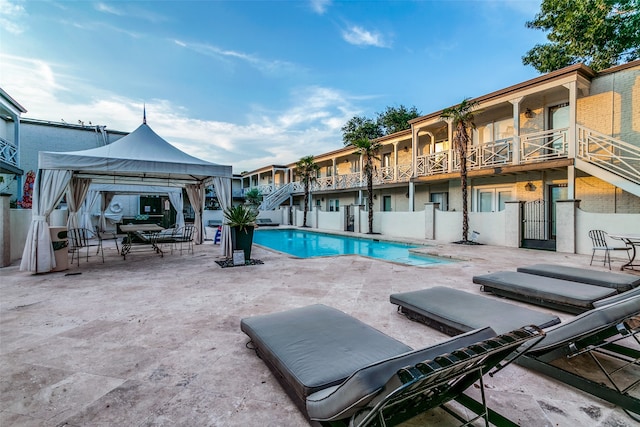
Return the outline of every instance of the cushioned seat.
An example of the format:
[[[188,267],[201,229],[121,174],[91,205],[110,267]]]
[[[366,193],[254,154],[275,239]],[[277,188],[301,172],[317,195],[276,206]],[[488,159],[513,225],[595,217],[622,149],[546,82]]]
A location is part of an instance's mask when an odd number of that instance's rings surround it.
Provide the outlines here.
[[[600,271],[596,270],[549,264],[538,264],[524,267],[519,267],[516,271],[524,273],[583,283],[599,286],[613,288],[620,292],[624,292],[640,285],[640,277],[628,274],[623,274]]]
[[[417,320],[450,335],[455,335],[484,327],[490,327],[499,334],[529,325],[535,325],[541,328],[545,328],[560,323],[560,319],[556,316],[505,302],[497,299],[474,294],[446,287],[435,287],[416,291],[392,294],[390,298],[391,303],[397,305],[401,312],[413,320]]]
[[[474,277],[472,282],[484,286],[482,290],[506,297],[556,309],[572,313],[580,313],[593,308],[593,302],[602,299],[612,296],[617,293],[615,289],[546,277],[518,272],[503,271]]]
[[[310,420],[331,423],[335,425],[367,425],[367,419],[379,416],[389,425],[408,419],[423,411],[443,404],[454,399],[477,412],[478,406],[468,404],[468,396],[460,397],[465,390],[525,342],[543,335],[540,329],[529,327],[498,336],[491,328],[478,329],[426,348],[415,350],[350,316],[338,310],[322,305],[311,306],[242,319],[240,329],[248,335],[257,354],[271,370],[292,399]],[[484,400],[482,408],[487,411]],[[501,416],[491,413],[490,417]]]

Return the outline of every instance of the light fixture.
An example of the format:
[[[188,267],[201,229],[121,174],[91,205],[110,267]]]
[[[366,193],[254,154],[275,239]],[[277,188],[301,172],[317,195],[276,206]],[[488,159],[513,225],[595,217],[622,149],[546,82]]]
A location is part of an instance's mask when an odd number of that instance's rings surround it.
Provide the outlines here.
[[[408,146],[405,146],[404,148],[404,152],[408,152],[409,151]]]
[[[529,192],[531,192],[535,190],[535,186],[530,182],[528,182],[524,187],[525,190]]]
[[[374,200],[377,200],[377,194],[374,194],[373,197]]]
[[[535,115],[535,113],[529,108],[528,107],[525,111],[524,116],[529,119],[533,118]]]

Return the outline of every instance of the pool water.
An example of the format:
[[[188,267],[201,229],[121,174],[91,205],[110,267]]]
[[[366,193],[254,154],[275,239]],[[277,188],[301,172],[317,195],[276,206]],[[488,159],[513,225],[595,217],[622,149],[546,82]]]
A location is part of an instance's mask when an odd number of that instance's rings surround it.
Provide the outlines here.
[[[276,230],[256,230],[254,234],[254,243],[281,252],[302,258],[348,255],[358,255],[415,266],[426,266],[451,262],[450,261],[433,257],[413,254],[408,249],[421,247],[417,245],[411,245],[400,243],[329,234],[293,229],[278,229]]]

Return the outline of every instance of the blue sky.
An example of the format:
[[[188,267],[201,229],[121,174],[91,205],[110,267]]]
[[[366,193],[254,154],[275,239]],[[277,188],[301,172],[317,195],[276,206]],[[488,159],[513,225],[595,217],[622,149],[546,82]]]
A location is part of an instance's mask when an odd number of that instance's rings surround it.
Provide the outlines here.
[[[423,115],[454,105],[467,97],[476,97],[540,75],[533,68],[522,65],[521,58],[527,50],[546,39],[542,32],[524,28],[539,10],[540,0],[414,1],[99,1],[22,1],[0,0],[0,86],[28,110],[25,117],[72,123],[99,124],[115,130],[132,131],[142,122],[142,105],[146,104],[148,124],[162,137],[188,153],[212,162],[232,165],[235,173],[271,164],[287,164],[309,154],[318,154],[343,147],[341,128],[354,114],[373,117],[388,106],[416,106]]]

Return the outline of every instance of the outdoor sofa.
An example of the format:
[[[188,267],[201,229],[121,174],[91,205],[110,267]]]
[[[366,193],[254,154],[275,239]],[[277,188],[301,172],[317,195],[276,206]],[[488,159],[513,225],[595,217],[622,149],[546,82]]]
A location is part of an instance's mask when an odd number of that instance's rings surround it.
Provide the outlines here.
[[[543,339],[525,351],[523,356],[516,359],[517,363],[535,370],[621,407],[635,420],[640,421],[640,322],[640,287],[594,302],[594,308],[560,324],[548,327],[541,324],[547,334]],[[455,290],[445,293],[439,288],[390,295],[390,301],[398,306],[398,311],[412,320],[418,321],[452,335],[483,325],[499,330],[516,327],[523,321],[539,319],[543,321],[548,314],[541,313],[537,315],[527,308],[500,301],[495,298]]]
[[[395,425],[429,409],[441,406],[449,412],[444,404],[454,399],[478,414],[486,422],[515,425],[505,418],[488,409],[482,392],[482,404],[467,396],[464,391],[479,380],[483,391],[482,376],[512,354],[516,348],[540,339],[544,332],[533,326],[498,335],[490,328],[478,329],[426,348],[415,350],[399,341],[334,308],[318,304],[300,308],[242,319],[240,329],[250,337],[249,345],[266,364],[288,394],[312,425],[359,426]]]

